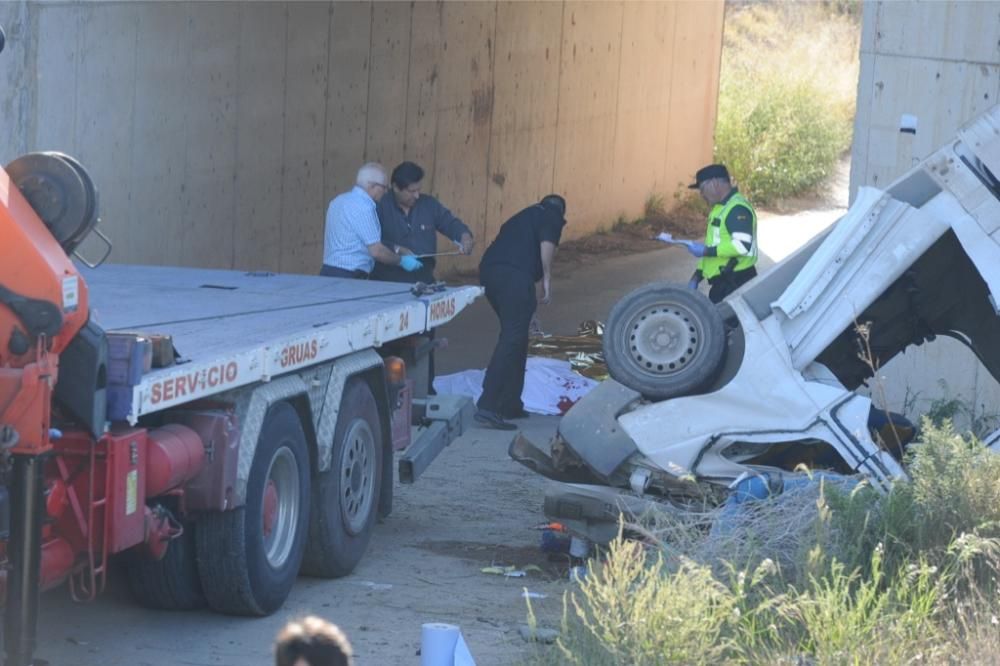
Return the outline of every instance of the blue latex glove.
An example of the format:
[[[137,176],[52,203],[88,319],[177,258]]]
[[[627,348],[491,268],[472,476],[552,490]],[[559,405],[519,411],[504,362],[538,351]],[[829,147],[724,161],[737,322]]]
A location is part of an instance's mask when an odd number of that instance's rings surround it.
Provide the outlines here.
[[[687,287],[692,290],[697,290],[699,286],[700,281],[697,280],[693,278],[688,282]]]
[[[695,257],[703,257],[705,252],[705,247],[704,243],[695,241],[691,241],[685,244],[689,252]]]
[[[412,272],[418,270],[423,267],[422,262],[413,255],[402,255],[400,258],[400,266],[408,272]]]

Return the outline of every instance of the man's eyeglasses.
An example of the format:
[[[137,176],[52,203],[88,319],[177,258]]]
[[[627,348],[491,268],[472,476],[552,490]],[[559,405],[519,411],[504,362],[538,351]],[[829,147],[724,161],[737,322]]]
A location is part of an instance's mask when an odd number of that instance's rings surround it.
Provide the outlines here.
[[[384,189],[388,189],[388,185],[384,183],[375,182],[371,182],[371,186],[378,187],[380,187]]]

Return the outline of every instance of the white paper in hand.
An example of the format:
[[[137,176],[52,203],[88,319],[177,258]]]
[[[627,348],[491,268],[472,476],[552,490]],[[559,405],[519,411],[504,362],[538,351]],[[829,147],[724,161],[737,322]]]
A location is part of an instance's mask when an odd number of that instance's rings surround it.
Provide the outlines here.
[[[656,239],[668,244],[679,245],[690,247],[694,241],[681,239],[675,239],[670,232],[661,232],[656,238]]]

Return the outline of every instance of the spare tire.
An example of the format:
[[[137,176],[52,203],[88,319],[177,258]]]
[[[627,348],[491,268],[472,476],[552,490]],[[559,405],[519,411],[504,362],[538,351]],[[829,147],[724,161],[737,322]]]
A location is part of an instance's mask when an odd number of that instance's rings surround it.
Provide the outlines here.
[[[696,291],[670,283],[654,283],[639,288],[622,298],[612,309],[607,322],[603,339],[604,356],[610,374],[615,380],[654,401],[695,393],[713,380],[724,359],[725,351],[725,328],[721,316],[707,297]]]
[[[97,191],[90,176],[78,161],[62,153],[54,152],[38,152],[22,155],[4,167],[8,175],[66,253],[71,253],[93,229],[97,222]]]

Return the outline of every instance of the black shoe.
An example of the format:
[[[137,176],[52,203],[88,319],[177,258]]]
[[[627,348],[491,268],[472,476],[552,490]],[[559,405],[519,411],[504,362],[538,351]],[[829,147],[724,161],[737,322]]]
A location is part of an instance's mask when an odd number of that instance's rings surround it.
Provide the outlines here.
[[[510,420],[526,419],[530,417],[530,413],[523,409],[518,410],[513,412],[504,413],[503,418]]]
[[[495,413],[485,410],[480,409],[475,413],[474,417],[477,422],[481,424],[495,429],[508,431],[517,430],[517,426],[506,421],[502,417]]]

